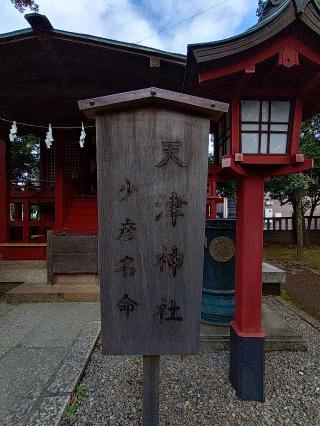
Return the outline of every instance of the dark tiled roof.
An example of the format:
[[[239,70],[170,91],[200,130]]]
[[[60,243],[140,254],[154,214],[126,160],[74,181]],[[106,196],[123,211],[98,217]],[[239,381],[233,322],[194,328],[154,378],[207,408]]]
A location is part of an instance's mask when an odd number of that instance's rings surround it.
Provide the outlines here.
[[[205,62],[242,52],[260,44],[264,41],[274,36],[288,26],[297,19],[301,19],[304,23],[320,34],[320,11],[319,4],[314,0],[283,0],[276,6],[268,10],[268,13],[254,26],[239,35],[223,40],[204,43],[192,44],[188,46],[188,59],[193,54],[197,63]],[[265,6],[265,11],[269,4],[270,0]],[[319,25],[314,25],[315,19]]]
[[[32,28],[24,29],[7,33],[0,34],[0,40],[10,39],[14,38],[17,39],[25,37],[27,35],[33,35],[41,33],[47,33],[60,36],[66,36],[66,37],[81,41],[89,41],[97,44],[98,45],[107,45],[120,48],[124,48],[133,52],[140,52],[148,55],[152,55],[164,57],[164,58],[176,60],[180,62],[184,62],[186,58],[186,55],[168,52],[137,44],[124,42],[85,34],[54,29],[46,16],[37,13],[25,14],[26,21],[28,21]]]

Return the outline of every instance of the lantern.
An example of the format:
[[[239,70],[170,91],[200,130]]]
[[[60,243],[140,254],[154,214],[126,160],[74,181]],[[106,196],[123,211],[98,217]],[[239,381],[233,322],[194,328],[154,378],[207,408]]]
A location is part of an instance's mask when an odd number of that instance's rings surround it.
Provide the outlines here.
[[[289,136],[292,125],[291,113],[292,109],[292,105],[290,101],[286,100],[257,100],[243,99],[240,103],[240,129],[241,153],[246,154],[287,154],[289,149]]]

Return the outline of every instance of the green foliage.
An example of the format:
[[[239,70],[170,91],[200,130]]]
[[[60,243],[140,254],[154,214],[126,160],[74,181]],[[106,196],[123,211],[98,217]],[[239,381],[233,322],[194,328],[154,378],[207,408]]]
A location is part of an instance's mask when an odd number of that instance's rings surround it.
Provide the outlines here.
[[[217,187],[217,195],[221,197],[234,198],[236,198],[236,182],[230,182],[232,181],[228,182],[218,182]],[[209,153],[208,158],[208,168],[213,167],[216,165],[214,159],[214,155]]]
[[[266,186],[266,191],[271,192],[272,198],[279,200],[282,205],[289,203],[295,204],[299,196],[302,200],[302,206],[305,214],[308,209],[314,210],[316,206],[320,204],[320,113],[303,123],[302,128],[300,144],[300,150],[306,157],[314,159],[314,168],[306,172],[287,176],[273,177],[270,182]]]
[[[285,176],[273,177],[270,182],[266,184],[266,191],[271,193],[271,197],[280,201],[281,205],[289,203],[294,203],[297,196],[307,197],[308,195],[309,186],[314,183],[310,177],[303,173],[298,173],[300,174],[296,174]]]
[[[39,8],[38,4],[33,0],[10,0],[14,5],[16,9],[18,9],[22,14],[28,7],[31,11],[35,12],[38,12]]]
[[[72,395],[66,414],[70,421],[74,421],[75,418],[77,413],[78,405],[78,398],[86,395],[88,391],[88,387],[87,386],[82,384],[78,384],[76,388],[74,393]]]
[[[232,198],[236,198],[236,192],[237,186],[236,182],[228,181],[230,182],[218,182],[217,187],[217,195],[220,197]]]
[[[79,384],[76,389],[75,393],[78,397],[81,396],[85,396],[88,391],[88,387],[82,384]]]
[[[271,197],[280,201],[281,205],[291,203],[293,208],[293,216],[297,240],[297,255],[301,257],[303,245],[308,245],[312,220],[316,208],[320,203],[320,113],[303,123],[300,142],[300,150],[305,156],[314,160],[314,168],[306,172],[292,175],[277,177],[273,177],[270,182],[266,186],[266,191],[271,193]],[[308,213],[309,217],[307,227],[302,217]]]
[[[40,150],[39,139],[32,135],[25,135],[27,136],[18,137],[15,141],[10,143],[11,167],[11,179],[18,180],[28,177],[28,179],[39,179],[39,170]]]
[[[310,179],[308,191],[308,196],[310,197],[310,201],[309,205],[306,205],[306,208],[312,208],[313,205],[317,206],[320,202],[320,114],[313,117],[305,122],[302,127],[301,142],[301,151],[305,156],[314,160],[314,168],[305,173]]]
[[[77,411],[77,405],[75,402],[74,404],[70,404],[68,407],[66,414],[69,419],[73,419],[76,415]]]

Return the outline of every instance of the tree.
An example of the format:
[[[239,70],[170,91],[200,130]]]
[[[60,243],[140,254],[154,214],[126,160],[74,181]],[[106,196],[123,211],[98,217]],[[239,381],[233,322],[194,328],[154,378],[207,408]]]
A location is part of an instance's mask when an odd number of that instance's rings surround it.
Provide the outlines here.
[[[271,193],[271,197],[280,201],[281,205],[292,204],[293,210],[293,219],[297,240],[297,251],[299,256],[302,254],[303,246],[309,244],[309,239],[312,220],[316,208],[320,203],[320,114],[304,122],[302,128],[300,143],[300,150],[306,157],[314,159],[314,168],[306,172],[289,176],[273,177],[266,187],[266,190]],[[307,228],[305,227],[304,216],[308,214]]]
[[[296,174],[285,176],[273,177],[270,182],[266,184],[266,191],[270,193],[272,198],[280,201],[281,205],[291,204],[293,209],[293,223],[296,234],[297,246],[297,251],[298,257],[301,257],[304,245],[303,242],[303,220],[305,212],[304,202],[307,199],[309,186],[311,183],[310,177],[302,173]]]
[[[10,0],[18,10],[22,13],[28,8],[32,11],[34,12],[38,12],[39,8],[38,4],[33,0]]]
[[[301,151],[305,156],[314,160],[314,168],[305,173],[310,179],[307,198],[304,204],[304,213],[308,213],[308,222],[305,237],[306,244],[309,244],[312,220],[316,208],[320,203],[320,113],[305,122],[302,127],[301,142]]]
[[[219,197],[232,198],[236,199],[236,192],[237,186],[236,182],[232,181],[225,181],[223,182],[218,182],[217,185],[217,194]],[[210,168],[216,166],[214,155],[214,154],[210,153],[208,157],[208,167]]]
[[[23,180],[27,178],[30,180],[39,178],[39,168],[40,152],[39,139],[33,135],[25,135],[27,136],[18,137],[15,141],[10,143],[10,155],[11,179],[16,180]]]

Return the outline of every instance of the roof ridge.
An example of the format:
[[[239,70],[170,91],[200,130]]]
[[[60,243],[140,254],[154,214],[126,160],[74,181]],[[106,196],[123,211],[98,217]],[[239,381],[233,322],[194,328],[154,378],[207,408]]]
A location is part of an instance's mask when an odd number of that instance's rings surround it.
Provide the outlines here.
[[[111,39],[104,37],[81,33],[77,33],[69,31],[63,30],[55,29],[51,32],[54,34],[70,36],[76,38],[82,38],[98,42],[103,42],[119,46],[126,47],[134,49],[143,51],[147,51],[151,53],[160,54],[164,55],[178,58],[182,60],[186,59],[186,55],[178,53],[165,51],[147,46],[141,45],[134,43],[120,41],[115,39]]]
[[[217,45],[227,43],[258,31],[262,28],[267,25],[272,21],[286,9],[289,5],[293,3],[295,7],[297,16],[303,14],[305,9],[308,4],[312,2],[318,9],[320,15],[320,0],[279,0],[279,2],[271,13],[269,13],[264,17],[259,19],[257,23],[243,32],[234,36],[225,39],[201,43],[189,44],[188,46],[188,50],[193,48],[202,47],[213,45]],[[264,7],[268,4],[269,6],[271,0],[267,0],[267,1]],[[273,0],[276,2],[278,0]]]
[[[265,0],[267,1],[260,0],[258,7],[257,14],[259,18],[259,21],[262,21],[268,17],[272,14],[277,13],[279,9],[283,7],[288,5],[289,3],[293,3],[297,14],[303,13],[307,5],[312,2],[318,7],[320,7],[319,1],[315,0]]]
[[[85,39],[92,42],[99,43],[103,43],[134,50],[138,52],[144,52],[150,55],[160,55],[167,58],[169,61],[170,59],[177,61],[186,61],[186,55],[178,53],[166,51],[154,48],[133,43],[125,42],[104,37],[56,29],[52,25],[47,17],[36,12],[24,15],[26,20],[27,20],[31,27],[6,33],[0,34],[0,39],[15,37],[26,35],[35,36],[40,32],[44,32],[53,35],[63,35],[71,37],[75,39]]]

